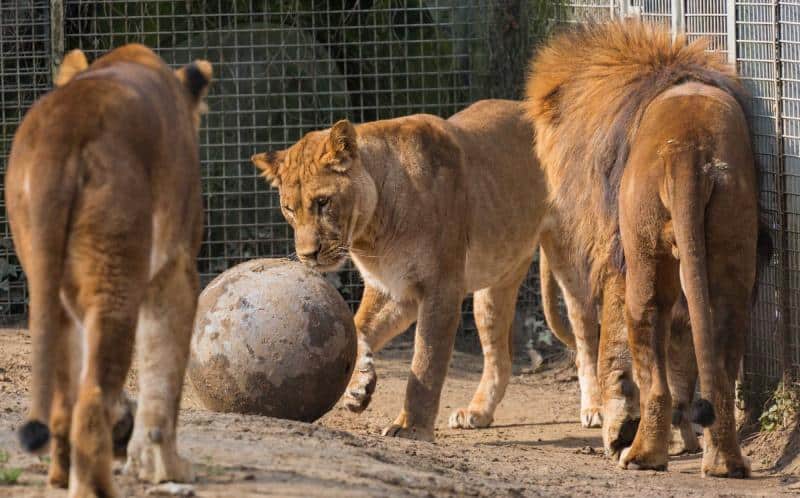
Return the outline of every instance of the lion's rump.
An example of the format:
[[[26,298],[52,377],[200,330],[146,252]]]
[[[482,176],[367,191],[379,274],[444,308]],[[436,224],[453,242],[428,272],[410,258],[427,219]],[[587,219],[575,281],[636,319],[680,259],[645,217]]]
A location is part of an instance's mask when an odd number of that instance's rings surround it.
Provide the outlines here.
[[[673,37],[667,30],[632,21],[617,21],[605,24],[592,23],[573,27],[552,37],[533,58],[527,86],[526,112],[536,128],[536,151],[546,172],[552,204],[557,211],[563,232],[570,238],[576,264],[589,269],[593,289],[598,292],[610,267],[623,271],[624,265],[619,237],[617,197],[630,146],[647,105],[658,95],[673,86],[688,81],[695,81],[715,86],[733,95],[744,109],[747,98],[733,71],[717,54],[707,52],[703,40],[688,44],[684,36]]]

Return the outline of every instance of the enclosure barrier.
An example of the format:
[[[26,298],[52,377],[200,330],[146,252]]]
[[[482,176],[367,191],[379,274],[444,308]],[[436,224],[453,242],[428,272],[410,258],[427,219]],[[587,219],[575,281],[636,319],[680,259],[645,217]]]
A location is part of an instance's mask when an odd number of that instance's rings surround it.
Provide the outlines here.
[[[761,202],[777,249],[772,262],[759,275],[757,300],[744,368],[747,389],[767,393],[777,380],[800,369],[800,51],[800,0],[568,0],[559,6],[552,0],[446,0],[208,1],[156,0],[150,1],[4,0],[0,5],[0,172],[5,171],[6,158],[16,126],[31,103],[51,87],[53,71],[67,50],[81,47],[91,59],[111,48],[134,40],[151,46],[174,67],[202,57],[214,62],[216,76],[201,132],[204,203],[206,207],[204,242],[198,264],[204,283],[228,267],[254,257],[288,256],[293,252],[292,234],[280,213],[276,192],[270,190],[248,161],[253,152],[287,147],[308,131],[324,127],[343,117],[360,123],[423,111],[447,117],[476,99],[489,96],[518,97],[534,30],[557,20],[579,22],[584,18],[633,15],[709,41],[709,46],[734,62],[753,95],[750,113],[761,180]],[[7,322],[25,317],[27,298],[25,281],[13,251],[4,206],[0,204],[0,317]],[[519,317],[523,325],[536,326],[534,311],[538,309],[538,283],[533,272],[521,293]],[[351,266],[331,278],[351,305],[359,301],[362,281]]]

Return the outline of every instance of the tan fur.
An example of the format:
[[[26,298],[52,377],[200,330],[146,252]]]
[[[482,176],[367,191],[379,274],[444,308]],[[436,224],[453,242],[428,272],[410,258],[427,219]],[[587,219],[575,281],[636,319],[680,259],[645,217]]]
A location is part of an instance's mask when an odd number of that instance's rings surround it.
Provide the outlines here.
[[[702,398],[710,402],[717,419],[706,430],[703,473],[742,477],[749,472],[737,444],[733,416],[733,385],[749,321],[750,299],[755,277],[758,218],[756,173],[743,108],[746,98],[731,69],[700,42],[689,44],[682,35],[675,39],[665,30],[636,22],[620,21],[577,27],[551,39],[533,60],[526,108],[537,130],[536,150],[547,177],[561,241],[573,257],[574,269],[590,287],[592,301],[602,303],[598,371],[603,403],[603,436],[607,452],[617,455],[627,445],[639,411],[642,418],[631,447],[622,452],[620,463],[625,468],[666,468],[670,432],[669,413],[672,402],[666,366],[667,344],[673,308],[682,291],[686,294],[700,376]],[[640,393],[639,408],[631,382],[629,354]]]
[[[62,63],[60,67],[54,83],[56,87],[63,86],[73,79],[78,73],[82,72],[88,68],[88,62],[84,53],[79,49],[74,49],[65,55]]]
[[[139,360],[140,393],[132,438],[128,448],[128,468],[141,478],[152,481],[190,479],[190,466],[177,455],[175,444],[177,414],[199,282],[194,262],[202,238],[202,211],[197,135],[194,119],[210,77],[210,66],[202,60],[191,69],[203,75],[187,86],[147,47],[131,44],[112,51],[88,66],[81,51],[70,52],[57,78],[58,88],[37,101],[27,114],[14,139],[6,179],[7,208],[15,245],[30,285],[30,331],[33,339],[30,425],[49,425],[52,457],[49,481],[52,486],[69,486],[69,497],[117,496],[112,481],[112,425],[115,420],[136,337]]]
[[[294,227],[298,258],[322,270],[336,269],[349,253],[367,284],[356,318],[359,341],[359,362],[345,397],[345,404],[356,412],[366,408],[376,383],[372,354],[416,321],[417,325],[414,357],[403,411],[383,433],[392,436],[432,439],[439,398],[450,358],[462,300],[467,292],[475,291],[475,314],[485,358],[483,377],[470,405],[452,413],[450,426],[468,428],[489,426],[497,405],[502,398],[511,373],[510,333],[518,289],[532,260],[545,207],[544,179],[531,151],[532,131],[518,102],[482,100],[447,120],[426,114],[353,126],[344,120],[328,130],[313,132],[284,152],[257,154],[253,159],[269,181],[280,189],[281,202],[286,218]]]
[[[551,216],[547,229],[543,231],[540,241],[540,281],[542,292],[542,305],[548,324],[558,338],[576,352],[576,363],[581,394],[581,404],[580,419],[583,427],[601,427],[602,421],[600,388],[597,376],[597,369],[599,330],[599,319],[596,306],[587,282],[580,272],[575,271],[570,254],[560,239],[560,234],[553,229],[557,226],[555,217]],[[559,289],[563,295],[569,321],[569,326],[562,320],[557,307],[557,293]]]
[[[562,245],[557,243],[548,230],[541,235],[540,273],[542,305],[547,323],[558,339],[576,352],[576,363],[581,394],[581,422],[584,427],[600,427],[602,423],[602,402],[597,375],[598,349],[600,330],[595,302],[590,295],[587,282],[582,280],[570,263],[570,257]],[[689,408],[696,388],[697,370],[685,298],[681,297],[673,308],[668,348],[668,381],[673,398],[672,417],[672,433],[669,455],[698,452],[700,447],[689,418]],[[563,294],[567,310],[569,323],[565,323],[558,312],[557,295],[559,291]]]

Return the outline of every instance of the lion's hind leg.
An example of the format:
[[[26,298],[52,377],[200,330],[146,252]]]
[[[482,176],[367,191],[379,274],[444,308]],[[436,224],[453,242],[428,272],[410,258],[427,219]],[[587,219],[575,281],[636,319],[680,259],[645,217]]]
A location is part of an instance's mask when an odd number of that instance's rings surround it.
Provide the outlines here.
[[[51,434],[50,451],[50,464],[47,481],[50,486],[60,488],[67,488],[70,465],[70,446],[69,439],[75,392],[73,386],[73,382],[77,382],[81,362],[80,341],[80,332],[76,323],[61,305],[58,314],[58,324],[60,331],[57,348],[53,352],[52,364],[54,369],[53,401],[52,401],[49,425]]]
[[[93,235],[80,241],[74,247],[75,257],[72,274],[81,275],[74,293],[76,314],[82,324],[81,339],[83,353],[78,392],[73,410],[70,431],[70,457],[69,498],[103,496],[117,496],[112,480],[113,445],[112,430],[116,409],[131,362],[138,310],[145,278],[146,266],[146,247],[131,245],[129,252],[120,247],[109,247],[108,238]],[[96,247],[104,247],[106,251],[99,251]]]
[[[187,364],[199,283],[193,257],[186,248],[178,248],[173,259],[167,261],[149,283],[139,317],[137,333],[137,364],[139,375],[139,397],[133,433],[128,448],[127,472],[141,479],[155,483],[166,481],[190,481],[194,478],[190,463],[178,455],[176,443],[177,420],[185,369]]]
[[[710,391],[709,401],[713,404],[715,419],[704,428],[704,451],[702,467],[703,475],[738,478],[750,477],[749,461],[742,455],[738,440],[735,417],[735,382],[745,347],[745,341],[751,318],[752,304],[751,296],[756,274],[756,241],[757,219],[753,211],[747,212],[740,209],[741,198],[756,198],[752,193],[733,192],[721,192],[727,185],[717,184],[714,189],[721,194],[712,200],[706,214],[708,282],[714,284],[709,286],[710,307],[713,312],[710,341],[714,346],[713,363],[704,367],[711,367],[714,383],[711,387],[701,386],[704,391]],[[734,212],[739,213],[736,223],[731,223],[730,216]],[[742,233],[751,233],[751,237],[745,237]]]
[[[672,407],[672,434],[669,450],[669,455],[679,455],[685,453],[695,453],[701,450],[700,446],[688,413],[693,399],[697,381],[697,365],[695,357],[687,305],[685,298],[682,294],[673,307],[668,348],[668,381],[673,400]]]
[[[80,387],[72,416],[73,421],[70,432],[71,462],[69,484],[71,497],[117,496],[112,481],[113,445],[111,431],[113,422],[111,418],[114,405],[118,399],[129,367],[132,353],[136,318],[136,310],[127,305],[124,310],[109,306],[102,305],[86,311],[84,338],[86,349]]]
[[[514,274],[503,283],[475,292],[473,300],[474,308],[474,315],[478,330],[484,359],[483,373],[478,387],[468,407],[456,409],[450,416],[448,425],[452,428],[472,429],[488,427],[493,421],[495,410],[503,398],[512,372],[512,350],[513,338],[511,334],[519,288],[526,275],[531,261],[527,259]]]

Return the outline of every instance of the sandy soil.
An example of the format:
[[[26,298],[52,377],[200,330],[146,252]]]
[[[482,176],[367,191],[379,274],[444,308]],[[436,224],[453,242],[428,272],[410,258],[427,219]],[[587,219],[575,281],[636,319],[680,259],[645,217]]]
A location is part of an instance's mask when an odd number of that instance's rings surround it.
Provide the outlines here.
[[[393,419],[401,406],[411,353],[409,340],[401,340],[378,356],[379,387],[370,408],[358,417],[338,406],[314,425],[250,416],[218,414],[199,408],[189,392],[185,396],[180,437],[181,452],[194,460],[199,480],[192,486],[199,497],[303,496],[614,496],[686,497],[691,496],[787,496],[800,494],[800,477],[770,474],[755,463],[754,477],[746,482],[699,477],[699,454],[672,459],[668,473],[622,471],[603,456],[599,429],[582,429],[578,422],[578,388],[573,369],[565,366],[533,374],[516,373],[492,428],[478,431],[458,431],[447,428],[446,421],[451,410],[467,403],[478,381],[482,362],[478,354],[456,352],[444,392],[435,444],[380,438],[379,430]],[[66,492],[45,489],[46,463],[41,459],[21,453],[13,433],[22,420],[27,392],[29,340],[23,330],[0,330],[0,448],[11,454],[8,466],[24,470],[17,486],[0,486],[0,497],[66,497]],[[144,496],[149,487],[121,475],[115,477],[123,496]]]

